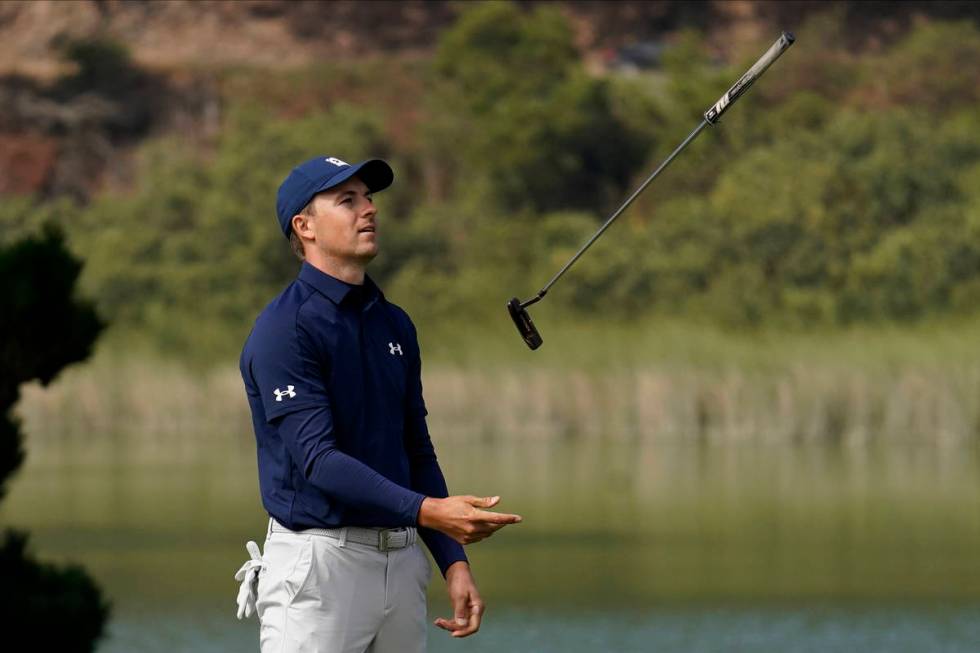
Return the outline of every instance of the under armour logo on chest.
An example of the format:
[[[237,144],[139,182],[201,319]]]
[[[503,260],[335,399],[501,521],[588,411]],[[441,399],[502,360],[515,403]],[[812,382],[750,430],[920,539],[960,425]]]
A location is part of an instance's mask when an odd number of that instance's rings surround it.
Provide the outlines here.
[[[395,355],[396,353],[399,355],[404,355],[401,348],[400,343],[394,343],[390,342],[388,343],[390,354]]]
[[[292,398],[296,396],[296,392],[294,390],[294,385],[287,385],[287,389],[285,391],[281,391],[278,387],[274,391],[277,402],[281,402],[284,397]]]

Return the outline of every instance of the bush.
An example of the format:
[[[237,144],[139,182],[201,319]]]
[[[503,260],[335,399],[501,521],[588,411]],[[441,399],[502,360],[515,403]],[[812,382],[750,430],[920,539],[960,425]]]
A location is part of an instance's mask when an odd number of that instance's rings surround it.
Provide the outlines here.
[[[89,304],[75,297],[75,287],[81,265],[65,250],[59,231],[49,226],[42,234],[0,245],[0,363],[0,498],[5,493],[7,481],[20,466],[25,458],[17,420],[11,415],[22,383],[36,379],[47,385],[65,365],[87,358],[102,325]],[[0,542],[0,576],[3,580],[3,590],[0,594],[0,609],[4,622],[28,633],[32,649],[46,651],[91,652],[103,634],[110,609],[97,586],[79,566],[61,568],[37,561],[26,550],[27,534],[8,530]]]

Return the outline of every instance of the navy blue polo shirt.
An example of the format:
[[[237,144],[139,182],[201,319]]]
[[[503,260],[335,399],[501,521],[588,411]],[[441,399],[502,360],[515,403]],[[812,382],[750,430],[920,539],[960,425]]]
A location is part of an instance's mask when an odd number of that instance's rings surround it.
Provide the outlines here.
[[[415,328],[405,311],[388,301],[368,276],[362,286],[349,285],[304,262],[298,278],[261,312],[244,346],[240,363],[256,435],[260,487],[264,508],[279,522],[295,531],[310,527],[375,526],[415,526],[421,502],[426,496],[445,497],[448,493],[425,422],[426,410],[422,396],[420,355]],[[444,534],[428,529],[419,530],[443,573],[452,562],[466,559],[461,546]]]

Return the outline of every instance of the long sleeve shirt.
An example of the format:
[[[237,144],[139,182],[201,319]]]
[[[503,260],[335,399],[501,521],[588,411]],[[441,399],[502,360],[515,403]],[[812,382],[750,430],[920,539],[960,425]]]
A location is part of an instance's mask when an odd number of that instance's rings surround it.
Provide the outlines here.
[[[449,493],[428,432],[421,382],[421,359],[415,327],[404,311],[388,301],[368,277],[362,287],[346,284],[304,262],[299,277],[261,313],[244,347],[240,364],[255,428],[262,504],[273,518],[293,530],[350,526],[415,526],[424,497],[445,497]],[[421,528],[420,533],[443,574],[450,564],[467,559],[460,545],[439,531]]]

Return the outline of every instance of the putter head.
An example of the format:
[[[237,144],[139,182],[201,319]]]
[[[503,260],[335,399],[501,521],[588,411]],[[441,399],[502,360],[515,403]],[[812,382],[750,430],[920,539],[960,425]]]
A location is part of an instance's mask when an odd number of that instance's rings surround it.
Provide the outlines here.
[[[537,349],[543,342],[526,309],[522,307],[519,299],[515,297],[510,300],[507,305],[510,315],[524,341],[531,350]]]

